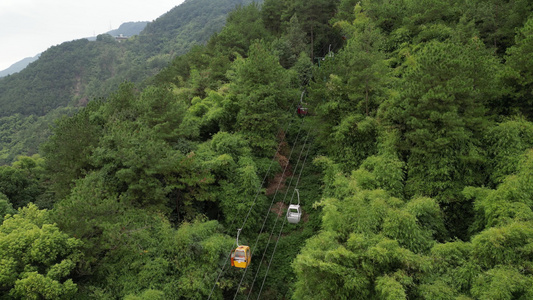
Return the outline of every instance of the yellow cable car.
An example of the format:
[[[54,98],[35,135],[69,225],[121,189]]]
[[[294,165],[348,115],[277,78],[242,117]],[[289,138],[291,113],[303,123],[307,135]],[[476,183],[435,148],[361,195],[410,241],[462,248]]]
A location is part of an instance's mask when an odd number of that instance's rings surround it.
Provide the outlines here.
[[[251,253],[250,248],[251,247],[243,245],[245,246],[239,246],[231,252],[231,266],[233,266],[239,268],[247,268],[248,266],[251,262]]]
[[[236,240],[237,248],[233,250],[232,251],[230,256],[231,262],[231,266],[237,267],[238,268],[247,268],[251,262],[251,251],[249,246],[243,245],[239,245],[239,240],[238,240],[241,229],[238,229],[237,237]]]

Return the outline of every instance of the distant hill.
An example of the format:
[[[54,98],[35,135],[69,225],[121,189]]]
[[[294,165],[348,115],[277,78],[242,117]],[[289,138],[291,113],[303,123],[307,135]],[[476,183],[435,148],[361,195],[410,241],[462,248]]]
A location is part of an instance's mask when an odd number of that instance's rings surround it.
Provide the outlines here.
[[[8,116],[14,114],[42,116],[59,107],[83,105],[91,99],[104,97],[114,90],[121,82],[128,81],[139,83],[155,74],[168,64],[173,57],[186,53],[193,45],[205,43],[212,34],[224,27],[226,14],[238,5],[251,3],[253,0],[188,0],[147,25],[140,34],[120,43],[108,35],[99,35],[94,43],[84,39],[64,43],[50,48],[41,55],[40,59],[20,72],[0,79],[0,116]],[[128,29],[142,24],[128,24]]]
[[[115,90],[124,81],[141,83],[167,66],[173,57],[184,54],[194,45],[206,43],[212,34],[221,30],[225,23],[226,15],[238,5],[246,5],[253,0],[188,0],[147,25],[145,29],[137,35],[128,30],[140,27],[142,22],[135,22],[119,27],[118,31],[100,35],[93,41],[82,39],[63,43],[52,47],[41,54],[40,58],[21,71],[12,75],[0,78],[0,165],[12,162],[17,155],[31,155],[38,152],[39,145],[49,134],[48,130],[36,130],[36,128],[48,128],[54,120],[84,105],[90,100],[105,97]],[[127,40],[119,43],[110,35],[121,34],[131,37]]]
[[[140,21],[136,22],[127,22],[120,25],[119,28],[111,30],[105,33],[115,37],[119,36],[121,35],[125,37],[129,37],[140,34],[144,29],[149,22],[145,21]],[[96,41],[97,37],[93,35],[93,37],[86,38],[90,41]]]
[[[163,52],[172,54],[173,56],[185,54],[192,46],[201,43],[205,43],[210,37],[214,33],[221,30],[225,23],[227,14],[238,5],[252,4],[253,0],[186,0],[185,2],[171,10],[146,26],[146,28],[139,37],[143,46],[150,47],[149,53],[156,49]],[[262,2],[262,0],[256,2]]]
[[[37,56],[32,57],[28,57],[21,60],[15,63],[8,68],[4,70],[0,71],[0,77],[2,77],[13,74],[19,72],[25,68],[26,68],[26,66],[35,61],[39,58],[40,54],[35,55]]]
[[[146,26],[150,22],[144,21],[140,21],[138,22],[127,22],[120,25],[119,28],[109,31],[106,33],[112,36],[118,36],[122,35],[126,37],[130,37],[139,34]],[[41,54],[40,53],[33,57],[28,57],[21,60],[15,63],[8,68],[4,70],[0,71],[0,77],[4,77],[21,71],[25,68],[31,63],[37,60]],[[96,37],[89,37],[88,40],[92,41],[96,41]]]
[[[112,36],[118,36],[122,35],[128,37],[140,34],[145,28],[149,22],[143,21],[139,21],[141,22],[127,22],[120,25],[118,29],[114,29],[106,33]]]

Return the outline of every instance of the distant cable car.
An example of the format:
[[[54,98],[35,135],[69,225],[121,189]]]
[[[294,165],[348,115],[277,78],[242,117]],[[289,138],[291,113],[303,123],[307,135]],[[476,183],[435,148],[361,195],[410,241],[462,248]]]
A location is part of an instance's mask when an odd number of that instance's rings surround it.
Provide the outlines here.
[[[302,116],[306,116],[308,111],[307,112],[307,108],[303,107],[302,105],[298,105],[297,108],[297,113],[298,115],[304,117]]]
[[[298,116],[302,116],[302,117],[307,115],[308,110],[303,104],[303,98],[305,91],[306,90],[302,91],[301,98],[300,102],[297,107],[297,112]]]
[[[249,246],[244,245],[240,245],[239,246],[238,239],[241,229],[238,229],[237,238],[237,248],[233,250],[232,251],[230,256],[231,260],[231,266],[232,266],[239,268],[247,268],[251,262],[251,251]]]
[[[288,209],[287,212],[287,221],[294,224],[299,222],[301,218],[301,214],[300,201],[298,188],[294,190],[297,192],[298,198],[298,204],[290,204]]]

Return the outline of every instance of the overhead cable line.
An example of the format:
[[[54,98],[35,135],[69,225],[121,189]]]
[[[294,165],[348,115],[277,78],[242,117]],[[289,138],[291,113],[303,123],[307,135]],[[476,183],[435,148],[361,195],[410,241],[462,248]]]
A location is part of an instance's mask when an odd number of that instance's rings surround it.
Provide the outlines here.
[[[261,265],[265,257],[267,251],[276,226],[279,219],[279,217],[276,219],[271,231],[267,244],[263,252],[262,258],[258,268],[256,272],[250,289],[248,295],[248,299],[250,296],[252,291],[259,272],[261,268]],[[305,142],[300,152],[295,168],[295,170],[297,170],[302,158],[303,153],[306,147],[309,149],[310,146],[307,146],[310,133],[310,131],[308,131],[308,133],[306,137]],[[287,197],[288,193],[289,190],[292,185],[292,182],[294,178],[294,176],[292,176],[286,191],[285,194],[284,198],[282,201],[284,204]],[[305,162],[305,160],[300,168],[300,175],[301,177],[301,172],[303,169]],[[292,197],[294,197],[294,191],[290,201],[292,204]],[[298,181],[295,186],[296,189],[298,186]],[[298,180],[299,182],[299,177]]]
[[[250,207],[242,225],[241,230],[246,223],[251,212],[257,200],[263,186],[271,170],[271,168],[282,146],[282,141],[278,145],[277,149],[270,162],[269,166],[265,175],[261,183],[258,188],[253,202]],[[225,260],[221,270],[218,275],[213,285],[209,295],[208,299],[210,299],[219,280],[223,273],[231,255],[231,251],[233,250],[235,244],[233,244],[231,249]],[[292,117],[284,131],[287,132],[292,124],[293,119]],[[288,108],[287,113],[290,113],[290,110],[296,106],[294,102],[293,105]],[[235,217],[232,222],[230,226],[231,227],[237,218]],[[297,99],[296,103],[299,101]]]
[[[255,204],[259,194],[266,180],[271,169],[271,167],[280,149],[282,143],[280,142],[276,151],[271,161],[268,169],[266,173],[260,186],[259,186],[253,202],[243,222],[241,229],[243,228]],[[231,255],[231,249],[228,255],[227,255],[221,270],[218,275],[209,295],[208,299],[210,299],[215,288],[222,275]],[[306,79],[302,86],[307,86],[312,79],[311,77]],[[302,102],[303,98],[306,91],[304,87],[299,101]],[[244,277],[246,273],[247,267],[239,284],[239,289]],[[296,106],[294,104],[288,108],[288,112]],[[290,127],[292,120],[289,123],[289,124],[285,130],[286,133]],[[303,123],[303,119],[298,133],[298,135],[300,131]],[[232,226],[236,218],[234,218],[230,226]],[[255,250],[255,246],[257,243],[258,238],[252,250]],[[260,234],[261,233],[265,224],[264,222]],[[268,212],[271,210],[267,211],[267,218],[268,216]],[[233,250],[235,243],[232,247]]]
[[[245,218],[242,227],[241,225],[241,229],[243,228],[258,198],[260,192],[269,174],[274,161],[279,152],[281,148],[282,143],[280,142],[274,155],[270,163],[266,173],[261,183],[258,188],[252,204]],[[231,253],[231,249],[228,255],[227,255],[221,270],[218,275],[209,295],[208,299],[210,299],[216,285],[220,279],[229,260]],[[290,128],[292,121],[287,125],[286,131]],[[235,217],[232,222],[230,226],[231,227],[236,219],[236,217]],[[235,242],[232,246],[232,250],[233,249],[236,243]]]
[[[288,168],[290,159],[291,159],[293,153],[298,141],[300,135],[304,120],[302,120],[294,143],[292,148],[291,149],[288,159],[287,164],[286,164],[282,173],[280,181],[278,183],[274,196],[268,209],[261,228],[260,232],[257,234],[257,238],[252,249],[252,257],[255,250],[257,246],[259,238],[264,229],[266,223],[270,212],[279,190],[282,182],[282,178],[283,178]],[[246,268],[242,276],[238,286],[235,293],[234,298],[235,299],[237,295],[241,285],[248,270],[248,268]]]
[[[259,299],[270,268],[275,253],[282,233],[283,228],[287,219],[285,217],[284,220],[280,229],[276,243],[271,257],[264,277],[261,286],[257,299]],[[295,187],[298,187],[302,173],[303,169],[311,147],[309,146],[307,149],[306,155],[303,162],[302,167],[300,170],[300,173],[296,184]],[[294,191],[293,193],[290,202],[291,204],[294,197]]]

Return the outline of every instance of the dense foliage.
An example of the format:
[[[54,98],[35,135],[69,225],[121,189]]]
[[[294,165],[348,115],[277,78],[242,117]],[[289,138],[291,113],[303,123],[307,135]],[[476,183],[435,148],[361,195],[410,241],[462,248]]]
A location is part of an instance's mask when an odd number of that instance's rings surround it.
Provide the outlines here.
[[[22,156],[0,170],[0,298],[153,299],[514,299],[533,298],[533,131],[531,66],[533,30],[533,6],[527,1],[454,1],[426,0],[380,1],[267,0],[235,8],[228,16],[225,27],[203,44],[176,58],[146,84],[122,83],[108,97],[88,103],[84,108],[58,120],[40,155]],[[246,270],[229,267],[229,253],[236,245],[236,230],[241,229],[238,243],[252,246],[252,263]],[[286,206],[299,200],[304,214],[299,224],[285,224]],[[20,114],[6,117],[1,130],[15,133],[24,121]],[[154,47],[173,36],[159,37],[156,28],[150,28]],[[309,108],[306,118],[295,114],[298,103]]]

